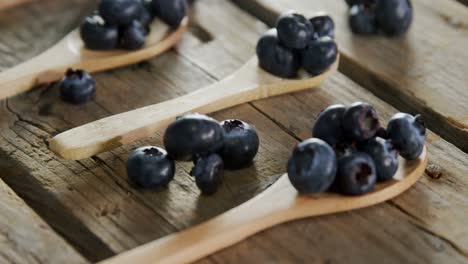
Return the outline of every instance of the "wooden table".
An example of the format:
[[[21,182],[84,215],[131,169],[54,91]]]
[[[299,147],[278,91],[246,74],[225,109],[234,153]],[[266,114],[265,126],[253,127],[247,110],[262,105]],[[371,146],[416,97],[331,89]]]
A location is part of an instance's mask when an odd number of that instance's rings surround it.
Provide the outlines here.
[[[349,103],[360,100],[372,103],[386,120],[397,111],[417,112],[422,113],[431,131],[428,136],[429,164],[423,179],[410,190],[393,200],[367,209],[287,223],[258,234],[241,243],[203,259],[198,263],[468,263],[468,155],[468,61],[468,8],[453,0],[413,0],[416,12],[415,22],[407,37],[400,39],[377,37],[366,38],[354,36],[347,29],[345,1],[261,0],[198,0],[192,5],[190,30],[176,48],[159,57],[140,64],[94,75],[98,85],[97,99],[83,106],[71,106],[58,99],[57,88],[52,86],[38,88],[0,103],[0,263],[82,263],[97,261],[198,223],[217,215],[251,198],[272,184],[285,170],[286,160],[296,142],[310,137],[312,124],[320,110],[333,103]],[[227,172],[222,186],[216,195],[209,197],[201,196],[189,174],[192,164],[179,164],[177,176],[166,191],[142,191],[131,188],[126,178],[125,161],[131,149],[147,144],[161,145],[161,131],[152,138],[81,161],[63,161],[48,150],[47,142],[53,135],[82,124],[113,114],[173,98],[210,84],[234,71],[254,54],[254,47],[260,34],[273,25],[277,14],[286,9],[295,9],[308,14],[322,10],[329,12],[337,24],[337,38],[342,56],[341,70],[317,89],[273,98],[239,106],[213,114],[216,119],[239,118],[256,125],[261,139],[261,148],[254,167],[237,172]],[[84,15],[94,8],[94,1],[78,0],[71,1],[45,0],[0,13],[0,69],[4,70],[45,50],[77,25]]]

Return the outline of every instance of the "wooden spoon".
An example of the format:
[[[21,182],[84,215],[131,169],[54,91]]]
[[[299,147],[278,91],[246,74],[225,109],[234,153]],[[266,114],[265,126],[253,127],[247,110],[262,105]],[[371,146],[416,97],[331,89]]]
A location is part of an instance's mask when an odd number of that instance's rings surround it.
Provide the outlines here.
[[[151,26],[151,32],[147,37],[145,47],[139,50],[133,51],[116,50],[108,51],[93,51],[84,48],[83,43],[79,35],[79,30],[75,30],[70,33],[54,46],[41,54],[15,67],[0,73],[0,99],[8,97],[26,91],[39,84],[56,81],[63,77],[65,71],[69,68],[84,69],[90,72],[96,72],[136,63],[160,54],[172,47],[181,38],[182,34],[186,31],[188,23],[188,18],[185,18],[177,29],[171,32],[171,28],[160,20],[155,20]]]
[[[136,263],[143,264],[156,263],[160,264],[173,263],[189,263],[239,242],[256,233],[278,224],[297,219],[341,212],[374,205],[396,197],[416,183],[423,173],[427,164],[426,148],[417,161],[406,161],[400,158],[400,167],[393,181],[378,184],[373,192],[362,196],[343,196],[336,194],[326,193],[314,197],[300,196],[290,183],[287,175],[283,175],[277,182],[260,194],[245,203],[226,212],[208,221],[184,231],[167,236],[104,261],[103,264],[113,264]]]
[[[1,10],[13,7],[19,5],[34,1],[35,0],[1,0],[0,3],[0,10]]]
[[[223,80],[191,93],[174,99],[105,118],[67,131],[56,136],[50,140],[50,149],[63,158],[76,160],[89,157],[134,141],[139,139],[153,136],[158,129],[165,127],[177,117],[189,112],[210,113],[244,103],[268,97],[297,91],[317,86],[336,70],[339,62],[339,57],[327,71],[320,75],[311,77],[302,71],[298,79],[284,79],[271,75],[258,67],[258,61],[255,56],[237,71]]]

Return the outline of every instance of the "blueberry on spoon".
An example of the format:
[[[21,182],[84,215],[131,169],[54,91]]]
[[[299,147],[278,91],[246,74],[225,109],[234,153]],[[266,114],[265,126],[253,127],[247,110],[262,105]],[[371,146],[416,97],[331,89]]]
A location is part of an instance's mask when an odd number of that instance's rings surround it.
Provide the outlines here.
[[[102,0],[99,5],[99,13],[103,18],[107,24],[112,25],[120,26],[129,24],[134,20],[138,20],[141,15],[143,7],[140,0]]]
[[[337,46],[335,42],[332,38],[328,37],[323,37],[319,39],[311,41],[307,46],[307,47],[301,50],[302,60],[302,65],[306,71],[315,76],[320,74],[324,72],[336,61],[338,54],[338,50]]]
[[[367,140],[373,137],[377,132],[380,127],[380,123],[378,117],[377,111],[370,105],[366,103],[358,102],[353,104],[348,108],[344,114],[343,121],[343,127],[345,132],[349,139],[357,141],[362,141]]]
[[[94,50],[110,50],[116,48],[118,44],[118,37],[119,39],[118,29],[116,26],[112,26],[105,24],[104,20],[99,15],[95,15],[86,17],[80,26],[80,36],[83,41],[86,48]]]
[[[373,160],[368,154],[361,152],[354,152],[338,159],[338,170],[336,178],[336,186],[339,192],[348,195],[360,195],[365,194],[373,190],[374,187],[377,180],[376,168]]]
[[[334,38],[334,33],[335,27],[333,19],[328,15],[322,14],[323,15],[318,15],[313,17],[309,20],[313,26],[314,29],[313,38],[316,39],[327,36],[331,38]]]
[[[178,27],[181,22],[186,15],[188,6],[187,0],[152,0],[152,6],[154,14],[167,24],[173,27]]]
[[[419,115],[414,116],[404,113],[396,113],[390,120],[387,127],[388,134],[391,141],[402,157],[409,160],[414,160],[418,158],[421,154],[423,150],[426,136],[426,128],[421,116]]]
[[[313,137],[321,139],[328,143],[330,146],[335,147],[345,142],[345,137],[343,127],[343,117],[346,110],[346,106],[337,104],[339,105],[332,105],[323,110],[320,114],[314,126],[312,131]]]
[[[119,43],[119,47],[124,49],[131,50],[135,50],[139,49],[144,46],[145,42],[145,29],[139,21],[135,20],[130,23],[130,24],[123,27],[120,34],[121,34]]]
[[[376,16],[380,29],[385,33],[390,36],[396,36],[401,35],[406,32],[409,28],[411,24],[413,17],[413,8],[409,0],[383,0],[377,1],[376,8]]]
[[[397,170],[399,165],[398,158],[398,152],[390,141],[379,137],[375,137],[367,141],[364,147],[364,152],[368,154],[374,161],[376,169],[377,177],[377,181],[382,182],[387,181],[393,178]]]
[[[375,10],[366,6],[362,5],[353,5],[349,12],[349,24],[352,32],[357,34],[366,35],[374,34],[378,32],[377,20]]]
[[[282,44],[289,48],[294,49],[301,49],[305,48],[313,36],[314,30],[312,23],[303,16],[294,12],[290,11],[282,14],[277,20],[276,27],[278,32],[278,36]]]

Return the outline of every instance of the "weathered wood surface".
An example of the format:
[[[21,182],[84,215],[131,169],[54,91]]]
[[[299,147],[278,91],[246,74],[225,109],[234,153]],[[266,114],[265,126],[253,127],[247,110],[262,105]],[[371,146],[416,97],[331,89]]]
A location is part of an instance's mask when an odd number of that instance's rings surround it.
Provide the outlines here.
[[[260,152],[255,166],[239,172],[228,172],[219,193],[212,197],[200,196],[192,178],[188,174],[192,164],[179,164],[176,178],[167,191],[143,191],[132,188],[126,180],[125,160],[131,149],[144,144],[161,145],[161,132],[151,139],[143,141],[80,162],[60,160],[47,149],[47,139],[61,131],[116,113],[173,98],[209,84],[229,74],[254,55],[254,46],[258,37],[266,28],[264,24],[227,1],[199,0],[194,5],[190,30],[176,50],[142,64],[95,75],[98,85],[98,92],[96,100],[83,106],[70,106],[58,100],[56,87],[43,87],[0,103],[0,168],[4,173],[1,178],[10,186],[57,231],[71,243],[89,260],[98,260],[200,222],[237,205],[265,189],[285,171],[285,162],[292,148],[299,140],[309,137],[312,122],[321,109],[332,103],[346,103],[361,100],[373,103],[385,119],[397,111],[338,72],[319,89],[270,99],[233,108],[213,115],[217,119],[236,117],[252,123],[257,127],[262,141]],[[466,226],[468,191],[468,159],[466,154],[430,132],[429,145],[430,168],[423,179],[411,190],[390,202],[359,211],[298,221],[273,228],[199,262],[202,263],[283,262],[394,263],[402,262],[421,263],[463,263],[468,261],[468,230]],[[68,8],[59,0],[47,1],[48,9],[32,6],[20,11],[1,15],[0,32],[7,37],[0,40],[0,65],[5,69],[43,50],[74,26],[84,8]],[[36,31],[60,17],[62,22],[58,28]],[[51,10],[56,10],[55,19],[48,16]],[[33,47],[30,51],[24,45],[31,42]]]
[[[468,152],[468,74],[468,53],[465,49],[468,45],[468,8],[453,0],[434,1],[430,0],[412,0],[415,10],[415,20],[408,34],[404,38],[390,40],[385,37],[362,37],[352,34],[348,25],[347,6],[344,0],[328,1],[280,0],[273,1],[264,0],[233,0],[272,26],[279,13],[293,8],[309,15],[321,10],[330,13],[336,22],[337,39],[342,56],[340,71],[371,91],[379,97],[400,109],[411,112],[423,113],[430,128],[466,152]]]

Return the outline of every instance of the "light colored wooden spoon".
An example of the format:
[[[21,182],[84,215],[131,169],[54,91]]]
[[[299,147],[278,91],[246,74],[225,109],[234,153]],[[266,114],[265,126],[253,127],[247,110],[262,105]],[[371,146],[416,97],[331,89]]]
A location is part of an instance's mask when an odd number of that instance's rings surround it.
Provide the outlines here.
[[[54,46],[37,56],[15,67],[0,73],[0,99],[15,95],[28,90],[37,85],[56,81],[63,77],[65,71],[69,68],[80,69],[84,69],[90,72],[96,72],[136,63],[158,55],[171,48],[180,39],[187,28],[189,18],[185,18],[179,27],[172,31],[168,25],[157,19],[151,25],[151,32],[147,37],[145,47],[139,50],[133,51],[116,50],[108,51],[94,51],[83,48],[83,43],[79,35],[79,30],[75,30],[70,33]]]
[[[208,221],[184,231],[167,236],[101,262],[104,264],[119,264],[134,263],[145,264],[156,263],[160,264],[187,263],[192,262],[227,247],[237,243],[254,234],[278,224],[293,220],[309,217],[342,212],[374,205],[396,197],[416,183],[423,174],[427,163],[427,152],[426,148],[417,161],[406,161],[400,158],[400,167],[393,181],[378,184],[373,192],[362,196],[351,197],[328,193],[313,197],[299,196],[289,181],[287,175],[283,175],[277,182],[260,194],[245,203],[226,212]]]
[[[13,7],[19,5],[24,4],[26,3],[36,1],[34,0],[1,0],[0,3],[0,10],[1,10]]]
[[[317,86],[338,68],[339,57],[327,72],[313,78],[302,71],[298,79],[284,79],[271,75],[258,67],[258,61],[255,56],[233,74],[218,82],[189,94],[164,102],[108,117],[67,131],[56,136],[50,140],[50,149],[63,158],[76,160],[86,158],[140,139],[153,136],[158,129],[165,127],[177,117],[189,112],[210,113],[244,103],[268,97],[297,91]]]

